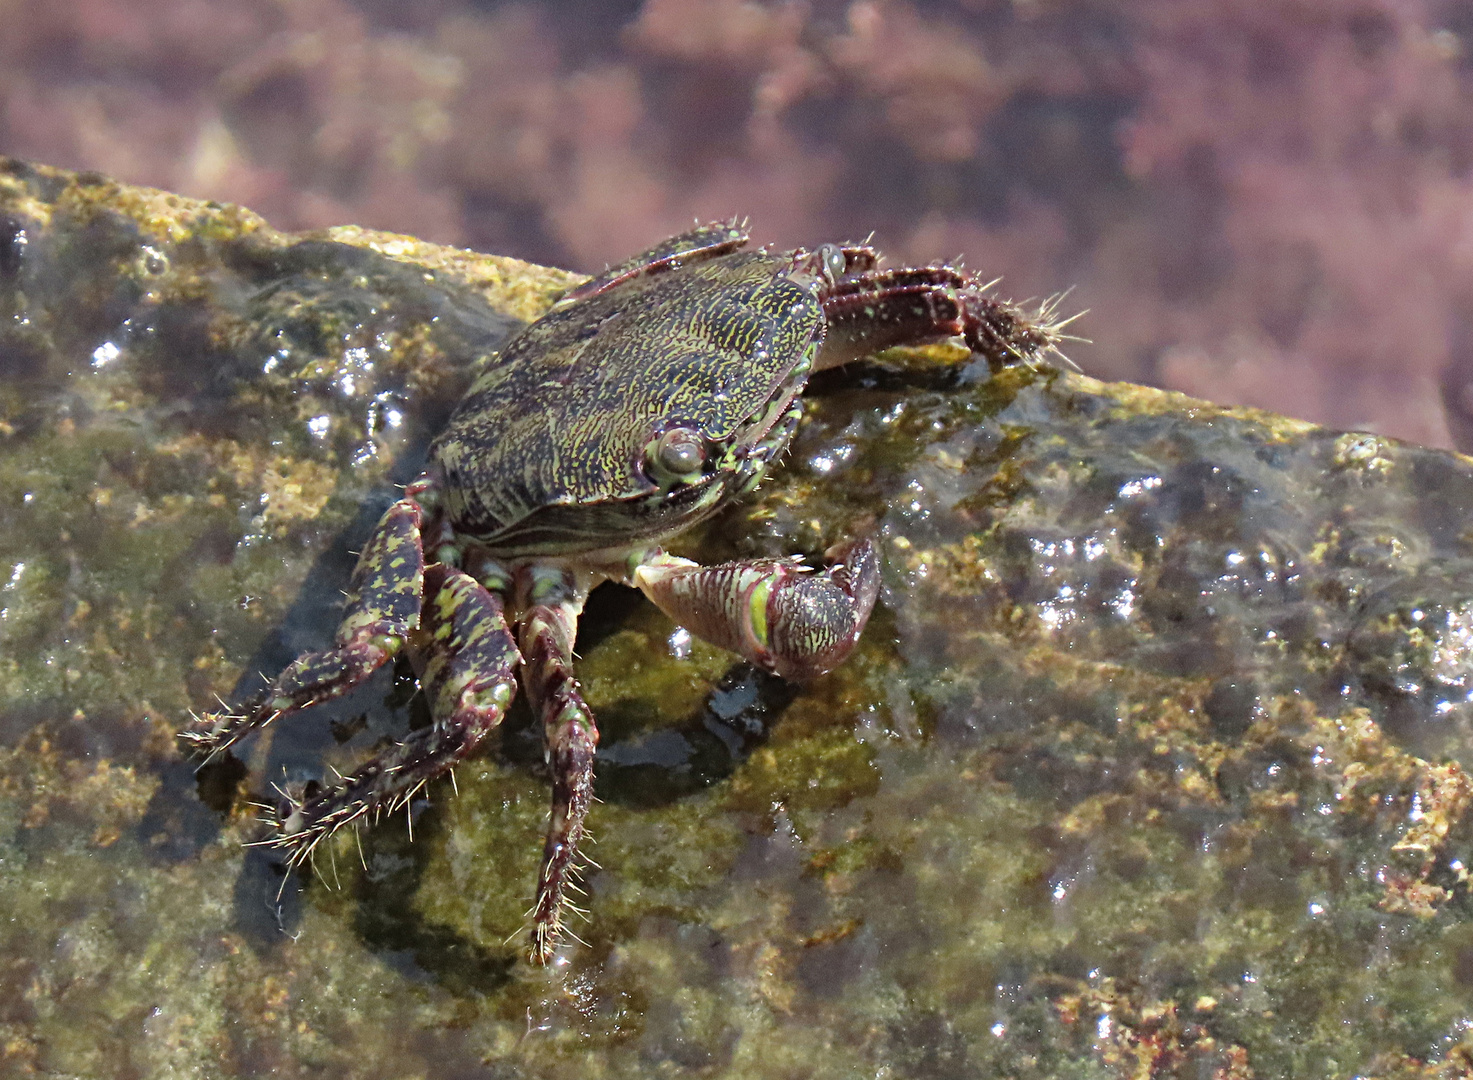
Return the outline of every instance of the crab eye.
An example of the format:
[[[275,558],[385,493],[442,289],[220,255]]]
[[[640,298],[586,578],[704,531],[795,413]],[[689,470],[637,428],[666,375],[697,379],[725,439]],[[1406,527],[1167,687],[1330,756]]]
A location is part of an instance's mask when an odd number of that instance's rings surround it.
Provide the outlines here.
[[[847,272],[848,264],[847,257],[839,246],[832,244],[824,244],[819,247],[817,253],[821,261],[824,275],[831,284],[841,277]]]
[[[648,455],[652,471],[658,479],[690,482],[700,477],[706,460],[706,449],[704,441],[698,432],[688,428],[676,427],[667,431],[651,444]]]

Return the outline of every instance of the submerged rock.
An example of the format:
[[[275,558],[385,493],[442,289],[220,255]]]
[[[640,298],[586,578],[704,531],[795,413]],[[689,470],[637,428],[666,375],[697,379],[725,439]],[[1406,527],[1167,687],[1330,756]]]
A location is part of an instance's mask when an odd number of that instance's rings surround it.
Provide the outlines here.
[[[575,279],[557,272],[354,229],[287,237],[246,212],[6,161],[0,173],[0,900],[0,968],[21,992],[0,1014],[0,1059],[14,1072],[342,1075],[643,1076],[1453,1075],[1473,1059],[1473,936],[1467,882],[1473,741],[1473,462],[1448,454],[1055,370],[987,372],[937,352],[871,362],[816,380],[808,425],[763,491],[684,546],[700,559],[821,550],[844,535],[875,534],[887,564],[882,606],[848,664],[800,693],[687,638],[630,592],[601,590],[580,639],[581,674],[603,730],[586,945],[548,973],[525,967],[515,944],[548,798],[527,716],[510,718],[499,749],[414,806],[414,843],[400,820],[339,840],[310,882],[288,882],[239,843],[253,834],[246,794],[346,764],[424,717],[407,667],[248,744],[249,757],[192,773],[171,742],[182,719],[327,637],[355,546],[479,361]]]

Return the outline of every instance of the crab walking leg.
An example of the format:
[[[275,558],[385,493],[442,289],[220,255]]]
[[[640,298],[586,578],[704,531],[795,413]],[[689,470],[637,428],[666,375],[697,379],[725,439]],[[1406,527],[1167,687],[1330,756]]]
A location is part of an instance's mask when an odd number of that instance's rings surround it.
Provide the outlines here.
[[[568,905],[567,891],[578,869],[577,858],[592,794],[594,757],[599,737],[593,715],[583,700],[573,673],[573,649],[577,622],[586,594],[570,574],[560,571],[534,572],[530,603],[520,623],[524,686],[532,707],[543,719],[546,758],[551,769],[553,789],[552,804],[532,916],[532,960],[546,964],[551,958],[561,936],[563,908]]]
[[[951,337],[961,337],[972,351],[985,357],[994,369],[1016,362],[1036,362],[1058,344],[1058,323],[1051,326],[1028,319],[1013,304],[985,294],[985,284],[967,273],[951,267],[940,266],[868,272],[839,283],[822,299],[829,332],[814,368],[819,371],[897,345],[921,343]]]
[[[421,534],[423,511],[412,495],[392,504],[367,541],[351,578],[350,591],[353,599],[335,634],[335,648],[299,657],[239,712],[209,713],[180,732],[180,738],[209,756],[228,748],[254,729],[350,691],[400,651],[409,635],[419,624],[424,568]]]
[[[475,751],[500,722],[515,693],[515,670],[521,659],[503,613],[502,601],[464,573],[436,563],[425,572],[425,629],[429,636],[426,665],[421,684],[429,701],[434,722],[339,781],[303,801],[288,799],[276,822],[277,831],[260,844],[287,850],[292,866],[304,861],[316,844],[342,826],[369,814],[402,806],[429,781],[441,775]]]
[[[825,674],[842,662],[854,647],[872,611],[879,589],[879,561],[874,547],[867,539],[842,543],[825,554],[834,563],[823,573],[811,573],[796,559],[755,560],[707,567],[663,553],[638,566],[633,575],[635,585],[670,617],[705,640],[741,655],[759,667],[798,682]]]
[[[637,276],[664,272],[692,262],[713,258],[736,251],[746,244],[749,234],[744,224],[731,220],[723,222],[711,222],[675,236],[650,249],[611,267],[565,294],[557,303],[559,307],[603,293]]]

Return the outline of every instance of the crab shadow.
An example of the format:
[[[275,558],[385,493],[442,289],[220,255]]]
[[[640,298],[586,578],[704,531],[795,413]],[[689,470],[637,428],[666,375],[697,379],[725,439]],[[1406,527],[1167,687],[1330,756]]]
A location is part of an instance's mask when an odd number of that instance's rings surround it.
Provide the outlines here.
[[[449,795],[449,781],[441,780],[409,807],[410,829],[397,822],[363,830],[358,839],[365,872],[355,876],[352,891],[354,930],[363,942],[407,978],[424,980],[459,997],[493,992],[512,979],[521,952],[515,943],[489,948],[451,926],[426,919],[417,899],[447,822],[439,807]],[[700,710],[677,725],[624,738],[612,737],[600,746],[596,764],[598,797],[604,802],[649,809],[683,799],[730,776],[750,753],[761,744],[797,690],[781,680],[739,662],[718,681]],[[240,879],[238,912],[275,936],[294,934],[306,890],[335,887],[333,866],[325,865],[288,876],[279,859],[252,848]],[[510,712],[492,754],[501,763],[546,779],[540,726],[521,701]],[[418,713],[421,694],[410,708]]]
[[[450,794],[448,781],[440,781],[427,795],[410,806],[411,829],[396,823],[363,831],[359,839],[366,873],[357,875],[353,884],[354,928],[361,940],[406,977],[422,979],[459,997],[491,993],[511,980],[522,953],[515,940],[500,947],[486,947],[452,926],[426,919],[418,897],[447,822],[439,807]],[[700,710],[673,726],[624,738],[613,735],[598,748],[596,790],[600,801],[647,809],[676,802],[729,777],[752,751],[760,745],[798,689],[745,663],[736,664],[716,683]],[[503,723],[500,742],[491,752],[499,763],[547,779],[540,726],[520,699]],[[304,872],[286,886],[298,903],[305,889],[333,887],[331,868],[319,868],[313,880]],[[525,842],[536,845],[541,838],[528,835]],[[280,867],[266,867],[279,876]]]
[[[740,661],[717,681],[698,710],[673,726],[634,730],[612,716],[596,757],[596,791],[601,801],[644,809],[671,804],[727,779],[766,738],[799,688]],[[450,782],[441,780],[411,805],[412,831],[396,827],[363,830],[361,841],[368,873],[356,876],[353,893],[355,931],[365,943],[407,977],[425,979],[455,994],[488,993],[508,980],[519,955],[513,946],[490,950],[448,926],[426,920],[413,903],[444,824],[437,805]],[[259,802],[274,802],[272,786],[318,782],[327,751],[335,745],[361,756],[432,721],[409,663],[403,658],[348,694],[271,728],[263,772],[251,785]],[[239,701],[301,654],[329,644],[357,549],[394,494],[390,491],[370,504],[314,567],[296,603],[254,655],[234,693]],[[278,852],[251,846],[246,851],[233,891],[233,927],[258,950],[270,950],[299,932],[307,890],[336,887],[331,866],[289,871]],[[233,809],[249,770],[245,762],[228,752],[193,772],[186,762],[169,781],[173,787],[193,786],[194,792],[176,791],[170,803],[193,804],[195,816],[219,822]],[[500,763],[549,781],[540,726],[519,695],[488,752]],[[578,652],[585,652],[624,626],[635,607],[647,602],[634,590],[610,585],[594,591],[579,627]],[[196,844],[207,839],[198,821],[190,834]]]

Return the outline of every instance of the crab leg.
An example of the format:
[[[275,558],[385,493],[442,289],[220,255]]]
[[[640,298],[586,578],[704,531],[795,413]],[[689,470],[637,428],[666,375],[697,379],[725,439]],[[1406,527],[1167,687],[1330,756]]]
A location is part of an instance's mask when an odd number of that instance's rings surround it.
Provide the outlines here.
[[[555,570],[534,573],[529,606],[521,619],[520,634],[524,659],[523,680],[528,699],[543,721],[546,758],[552,774],[552,803],[532,915],[532,960],[545,964],[550,960],[561,936],[563,908],[571,905],[566,894],[579,870],[577,861],[593,787],[593,765],[599,735],[592,713],[584,702],[573,674],[573,651],[577,620],[587,594],[567,572]]]
[[[837,366],[895,345],[922,343],[950,337],[961,337],[972,351],[985,356],[994,369],[1018,361],[1033,362],[1057,344],[1058,337],[1047,327],[1025,319],[1013,305],[985,294],[985,284],[964,271],[944,266],[872,271],[839,282],[822,297],[829,332],[814,370]]]
[[[354,688],[401,650],[410,632],[419,625],[424,572],[421,532],[423,513],[412,486],[409,495],[389,507],[364,546],[351,580],[352,601],[337,630],[333,649],[300,657],[281,672],[272,685],[252,698],[241,710],[201,716],[181,732],[179,737],[207,756],[221,752],[258,727],[343,694]]]
[[[410,734],[405,741],[304,801],[288,798],[275,823],[277,831],[260,844],[287,850],[289,864],[299,865],[319,842],[341,827],[371,813],[402,807],[429,781],[441,775],[475,751],[501,720],[515,693],[514,671],[521,660],[503,613],[502,601],[465,573],[435,563],[425,573],[425,629],[429,636],[426,665],[421,681],[435,722]]]
[[[691,262],[718,257],[739,249],[747,243],[749,235],[744,223],[732,220],[705,224],[677,235],[644,252],[613,266],[566,293],[558,302],[558,307],[598,295],[634,277],[666,271]]]
[[[757,666],[797,682],[823,675],[841,663],[854,647],[875,603],[879,586],[878,554],[868,539],[844,543],[826,553],[833,563],[825,573],[813,574],[796,559],[753,560],[708,567],[662,553],[639,565],[633,575],[635,585],[670,617],[705,640],[742,655]]]

